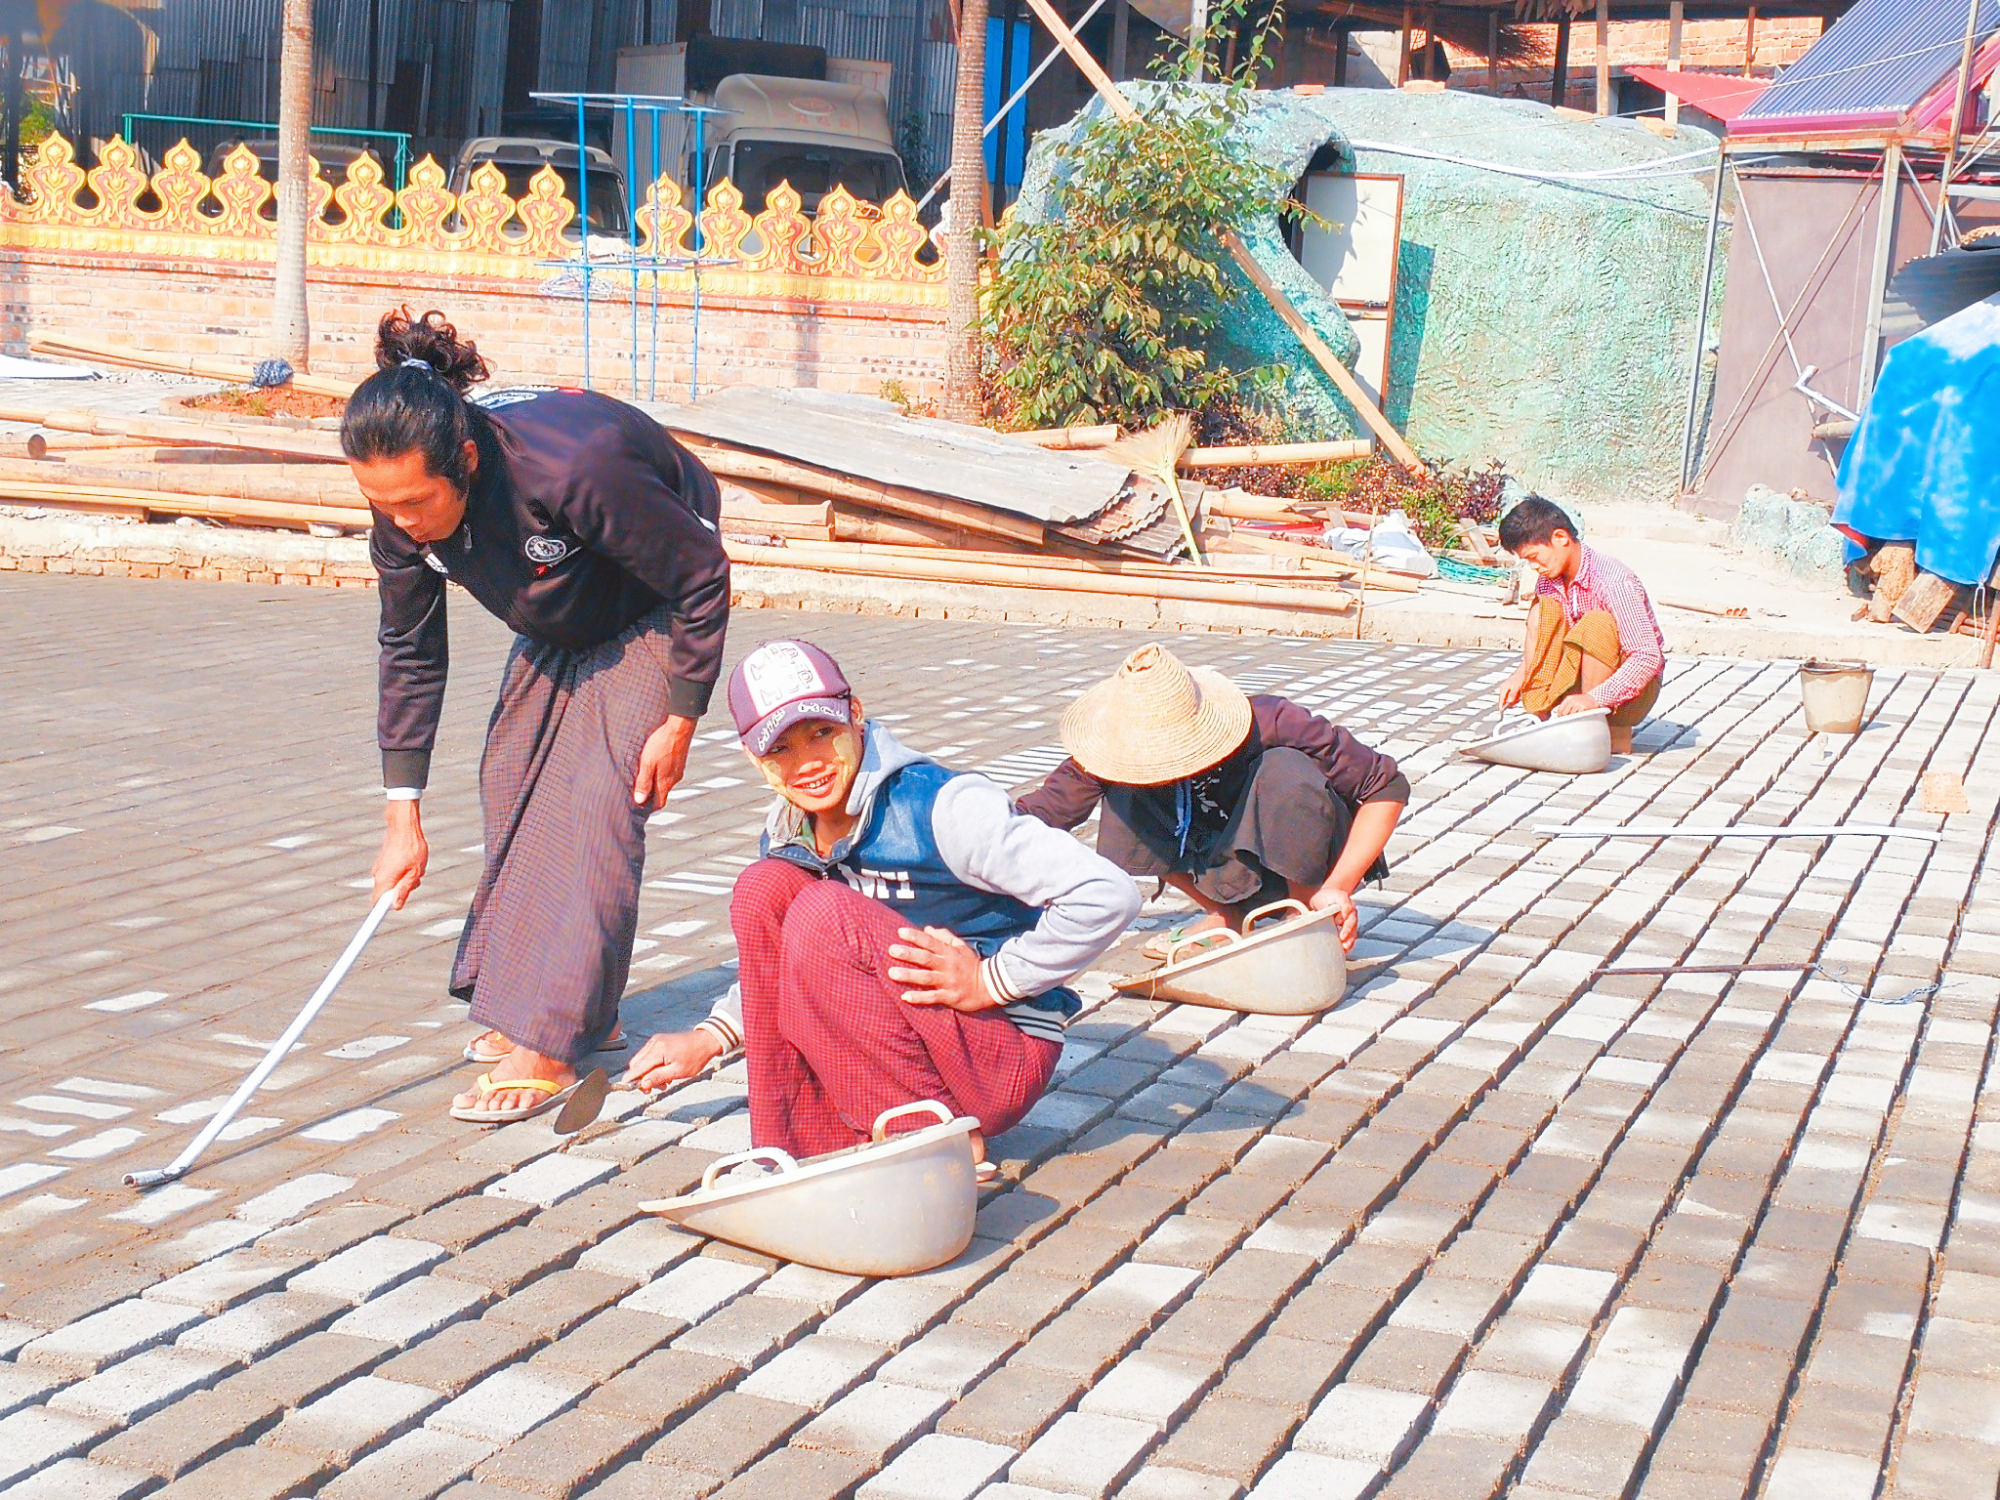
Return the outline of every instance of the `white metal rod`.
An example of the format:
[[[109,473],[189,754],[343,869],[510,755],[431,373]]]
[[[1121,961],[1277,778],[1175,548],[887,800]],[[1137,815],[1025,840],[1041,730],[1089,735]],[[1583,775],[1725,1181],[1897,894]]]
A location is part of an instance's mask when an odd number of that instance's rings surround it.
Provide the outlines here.
[[[126,1185],[147,1187],[173,1180],[184,1174],[277,1067],[339,986],[390,910],[395,896],[394,890],[384,893],[308,1002],[225,1104],[169,1166],[163,1169],[131,1173],[124,1178]]]
[[[1759,826],[1755,825],[1683,825],[1659,824],[1605,825],[1574,824],[1570,825],[1535,825],[1534,834],[1547,837],[1620,838],[1700,838],[1709,839],[1748,838],[1759,839],[1848,836],[1915,839],[1936,843],[1942,838],[1938,832],[1884,824],[1804,825]]]
[[[1954,106],[1940,169],[1938,211],[1933,217],[1929,255],[1939,255],[1946,221],[1951,212],[1949,198],[1968,99],[1982,0],[1969,0],[1966,27],[1954,98]]]
[[[983,128],[982,139],[992,133],[1055,61],[1064,55],[1064,49],[1058,45],[1035,67],[1024,82],[1000,107]],[[950,177],[948,171],[936,180],[917,205],[918,212],[928,205]],[[1092,4],[1074,24],[1074,29],[1079,30],[1091,20],[1107,0],[1093,0]]]

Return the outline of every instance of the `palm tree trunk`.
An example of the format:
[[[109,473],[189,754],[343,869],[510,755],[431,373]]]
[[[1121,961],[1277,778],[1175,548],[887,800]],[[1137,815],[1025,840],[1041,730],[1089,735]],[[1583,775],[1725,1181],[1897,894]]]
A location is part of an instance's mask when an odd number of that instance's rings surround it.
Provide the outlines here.
[[[980,344],[978,326],[979,230],[982,224],[982,196],[985,177],[982,145],[985,95],[985,48],[989,0],[961,0],[951,162],[950,233],[946,248],[947,338],[946,387],[942,415],[951,420],[976,421],[979,415]]]
[[[311,200],[310,129],[312,115],[313,55],[312,0],[283,0],[278,142],[276,285],[271,350],[301,372],[309,368],[309,323],[306,288],[308,219]]]

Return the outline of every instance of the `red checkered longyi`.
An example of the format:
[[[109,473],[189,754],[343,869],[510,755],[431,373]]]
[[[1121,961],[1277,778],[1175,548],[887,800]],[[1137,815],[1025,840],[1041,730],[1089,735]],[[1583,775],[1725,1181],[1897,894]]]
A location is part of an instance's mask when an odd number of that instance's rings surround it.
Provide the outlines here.
[[[887,979],[888,949],[903,924],[890,906],[783,860],[766,858],[742,871],[732,896],[731,922],[738,943],[752,1140],[803,1158],[867,1141],[873,1120],[886,1109],[934,1097],[958,1114],[976,1117],[988,1139],[1018,1122],[1045,1090],[1061,1051],[1059,1043],[1028,1037],[999,1010],[968,1015],[945,1007],[910,1005],[899,998],[903,986]]]

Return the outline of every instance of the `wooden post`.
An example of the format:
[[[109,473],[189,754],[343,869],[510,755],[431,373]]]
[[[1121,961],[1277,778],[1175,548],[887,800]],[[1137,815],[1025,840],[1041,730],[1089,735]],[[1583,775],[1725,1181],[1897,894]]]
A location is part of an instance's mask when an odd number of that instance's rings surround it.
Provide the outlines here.
[[[310,130],[313,108],[313,0],[282,0],[281,25],[280,95],[278,117],[277,210],[274,311],[270,351],[302,372],[309,368],[310,330],[307,297],[307,243],[311,206]]]
[[[1946,137],[1940,171],[1937,210],[1933,218],[1928,254],[1937,255],[1941,249],[1944,230],[1951,213],[1949,192],[1963,131],[1981,7],[1980,0],[1970,0],[1949,132]]]
[[[1741,76],[1748,78],[1753,76],[1758,18],[1758,7],[1750,6],[1747,12],[1744,56]]]
[[[1682,49],[1685,6],[1683,0],[1672,0],[1670,10],[1666,69],[1670,72],[1677,73],[1682,70]],[[1665,99],[1665,123],[1671,127],[1677,127],[1679,120],[1680,96],[1670,91]]]
[[[5,38],[7,72],[4,86],[5,132],[5,180],[18,199],[22,183],[20,146],[24,111],[24,90],[22,84],[22,70],[25,59],[25,29],[17,25]]]
[[[1881,341],[1881,322],[1887,283],[1893,267],[1894,234],[1901,183],[1902,145],[1893,139],[1884,150],[1876,237],[1870,280],[1866,290],[1868,310],[1861,347],[1861,360],[1855,410],[1865,413],[1876,375]]]
[[[1433,81],[1437,62],[1437,15],[1438,7],[1435,2],[1426,5],[1425,18],[1425,42],[1422,58],[1422,71],[1420,76],[1427,81]]]
[[[1234,228],[1227,228],[1220,235],[1224,248],[1369,428],[1398,461],[1412,473],[1423,473],[1423,462],[1372,401],[1351,372],[1338,359],[1249,252]],[[1138,113],[1047,0],[1027,0],[1030,7],[1118,117],[1128,121],[1138,120]]]
[[[1345,87],[1347,83],[1348,63],[1348,54],[1350,43],[1350,33],[1347,23],[1341,22],[1335,24],[1333,33],[1336,45],[1333,80],[1334,87]]]
[[[1491,95],[1499,94],[1498,75],[1499,71],[1500,29],[1499,13],[1498,8],[1487,11],[1487,67],[1486,92]]]
[[[980,343],[978,329],[978,293],[979,241],[985,185],[982,142],[988,0],[960,0],[958,47],[950,177],[951,228],[946,247],[947,355],[943,415],[949,420],[976,422],[979,412]]]
[[[1552,107],[1559,108],[1565,107],[1566,103],[1571,37],[1571,23],[1567,18],[1557,22],[1551,84],[1550,100]]]
[[[1680,487],[1682,494],[1690,492],[1695,484],[1694,453],[1702,384],[1701,380],[1719,234],[1719,221],[1728,161],[1727,155],[1719,152],[1707,231],[1700,298],[1690,365],[1688,398],[1684,424]]]
[[[1595,112],[1599,117],[1612,114],[1609,36],[1609,0],[1596,0],[1596,66],[1595,87],[1596,91]]]
[[[1399,51],[1395,83],[1398,89],[1409,80],[1412,54],[1412,36],[1414,24],[1414,6],[1406,3],[1402,9],[1402,22],[1399,41]]]
[[[1113,78],[1121,80],[1129,76],[1128,57],[1130,9],[1130,0],[1114,0],[1113,23],[1110,58],[1110,71]]]

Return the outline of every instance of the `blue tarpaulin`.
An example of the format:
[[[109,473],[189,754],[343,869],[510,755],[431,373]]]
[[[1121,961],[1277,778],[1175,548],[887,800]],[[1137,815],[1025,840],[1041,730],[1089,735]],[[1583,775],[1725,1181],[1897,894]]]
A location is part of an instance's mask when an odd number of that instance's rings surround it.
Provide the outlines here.
[[[1959,584],[1982,585],[1991,577],[2000,544],[2000,295],[1971,305],[1893,348],[1841,464],[1834,524],[1875,541],[1914,541],[1918,568]]]

